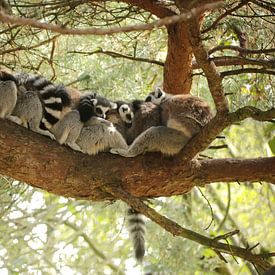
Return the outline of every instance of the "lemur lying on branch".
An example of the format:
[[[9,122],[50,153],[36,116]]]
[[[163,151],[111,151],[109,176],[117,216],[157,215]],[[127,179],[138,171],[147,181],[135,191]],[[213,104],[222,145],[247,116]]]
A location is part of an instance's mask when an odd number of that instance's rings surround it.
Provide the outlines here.
[[[83,94],[76,90],[55,84],[41,76],[35,76],[23,73],[14,73],[0,71],[0,118],[5,118],[41,134],[57,140],[58,144],[66,144],[74,150],[93,155],[106,151],[126,157],[133,157],[148,152],[159,152],[171,156],[179,153],[188,141],[204,126],[212,119],[213,115],[207,103],[198,97],[187,95],[169,95],[159,88],[149,94],[145,100],[135,100],[131,102],[118,101],[114,102],[89,91]],[[130,233],[133,241],[136,259],[141,262],[145,253],[145,228],[143,216],[130,207],[127,216]]]

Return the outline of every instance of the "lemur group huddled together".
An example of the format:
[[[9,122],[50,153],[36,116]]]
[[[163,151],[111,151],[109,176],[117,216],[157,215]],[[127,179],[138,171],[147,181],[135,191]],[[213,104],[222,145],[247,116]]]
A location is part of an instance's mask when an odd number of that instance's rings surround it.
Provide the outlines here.
[[[55,140],[60,144],[64,144],[75,150],[91,155],[106,151],[126,157],[133,157],[148,152],[159,152],[171,156],[179,153],[188,141],[205,125],[210,121],[213,116],[210,108],[206,102],[197,97],[189,95],[169,95],[159,88],[149,94],[145,100],[135,100],[131,102],[117,101],[113,102],[93,92],[87,92],[83,94],[76,90],[64,86],[55,84],[41,76],[36,76],[23,73],[12,73],[1,70],[0,75],[0,118],[5,118]],[[128,219],[132,238],[134,243],[135,255],[138,260],[142,260],[145,252],[144,243],[144,237],[145,231],[143,217],[136,211],[131,208],[128,212]]]

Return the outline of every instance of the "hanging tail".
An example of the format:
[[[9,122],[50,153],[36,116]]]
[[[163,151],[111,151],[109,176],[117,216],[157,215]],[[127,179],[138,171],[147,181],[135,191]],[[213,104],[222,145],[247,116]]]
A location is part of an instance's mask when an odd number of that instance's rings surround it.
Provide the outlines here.
[[[132,208],[128,209],[127,217],[129,232],[133,243],[135,256],[138,262],[142,262],[143,258],[145,254],[145,225],[144,216],[137,211]]]

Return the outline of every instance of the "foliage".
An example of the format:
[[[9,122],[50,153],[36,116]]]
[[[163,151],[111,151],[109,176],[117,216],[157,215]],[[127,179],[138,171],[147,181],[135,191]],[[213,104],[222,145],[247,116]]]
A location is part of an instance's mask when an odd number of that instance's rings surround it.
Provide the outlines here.
[[[3,176],[0,181],[0,199],[1,211],[0,231],[5,233],[0,235],[0,274],[116,274],[119,270],[129,274],[139,274],[143,268],[137,265],[132,257],[132,250],[125,224],[125,204],[118,202],[110,205],[63,198],[35,189]],[[165,61],[167,34],[164,29],[126,34],[122,33],[112,36],[55,36],[49,32],[17,27],[11,27],[7,33],[4,26],[0,26],[1,64],[17,70],[40,73],[56,81],[77,86],[80,90],[91,89],[111,98],[130,100],[134,98],[142,98],[156,85],[161,85],[163,79],[161,66],[93,53],[100,49],[151,60]],[[238,228],[241,233],[229,241],[246,247],[247,243],[252,246],[258,242],[269,252],[275,242],[274,227],[274,220],[275,191],[272,185],[258,183],[252,184],[248,182],[240,185],[236,183],[228,185],[223,183],[201,189],[208,202],[196,188],[192,193],[178,197],[156,199],[152,203],[154,208],[186,227],[203,234],[216,236]],[[143,269],[158,274],[215,274],[225,265],[212,250],[183,239],[175,238],[148,220],[147,247],[147,256]],[[50,20],[57,23],[67,24],[72,27],[91,26],[127,25],[152,20],[149,13],[144,13],[133,7],[129,9],[128,5],[113,2],[95,5],[89,2],[69,8],[63,2],[45,1],[11,1],[13,13]],[[271,156],[274,152],[274,125],[253,122],[249,120],[239,125],[234,125],[223,131],[224,139],[214,141],[213,145],[227,144],[227,148],[219,150],[208,149],[201,157],[244,157]],[[227,18],[216,28],[204,36],[207,47],[212,48],[217,45],[237,45],[239,41],[233,26],[243,29],[248,37],[249,48],[266,48],[275,41],[265,39],[272,33],[272,23],[263,18],[243,17],[241,15],[252,16],[260,11],[260,6],[246,6],[235,15]],[[274,77],[262,74],[242,74],[226,78],[223,82],[229,101],[231,111],[249,104],[264,109],[274,106]],[[204,77],[200,75],[193,78],[192,93],[205,98],[214,106]],[[229,263],[226,267],[233,274],[248,274],[252,267],[238,259],[238,265],[232,257],[226,257]],[[203,28],[208,28],[221,12],[207,15]],[[50,38],[46,45],[34,46]],[[232,54],[229,49],[219,55]],[[234,1],[227,1],[228,7],[232,6]],[[227,66],[226,70],[234,69],[234,66]],[[50,13],[54,6],[56,14]]]

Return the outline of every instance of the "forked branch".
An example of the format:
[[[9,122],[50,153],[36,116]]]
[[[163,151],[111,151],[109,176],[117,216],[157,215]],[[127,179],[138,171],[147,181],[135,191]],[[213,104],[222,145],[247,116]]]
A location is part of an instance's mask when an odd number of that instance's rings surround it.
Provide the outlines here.
[[[143,214],[169,232],[175,236],[179,236],[196,242],[200,244],[211,248],[221,253],[225,253],[233,256],[237,256],[254,264],[260,267],[264,270],[268,270],[271,266],[271,265],[263,256],[252,253],[249,249],[243,248],[226,243],[221,242],[218,238],[211,239],[195,232],[184,228],[175,222],[161,215],[153,209],[144,204],[140,199],[134,197],[128,193],[118,186],[111,184],[107,184],[102,187],[104,191],[109,193],[116,198],[121,200],[125,202],[136,210]],[[227,238],[224,235],[223,238]]]

